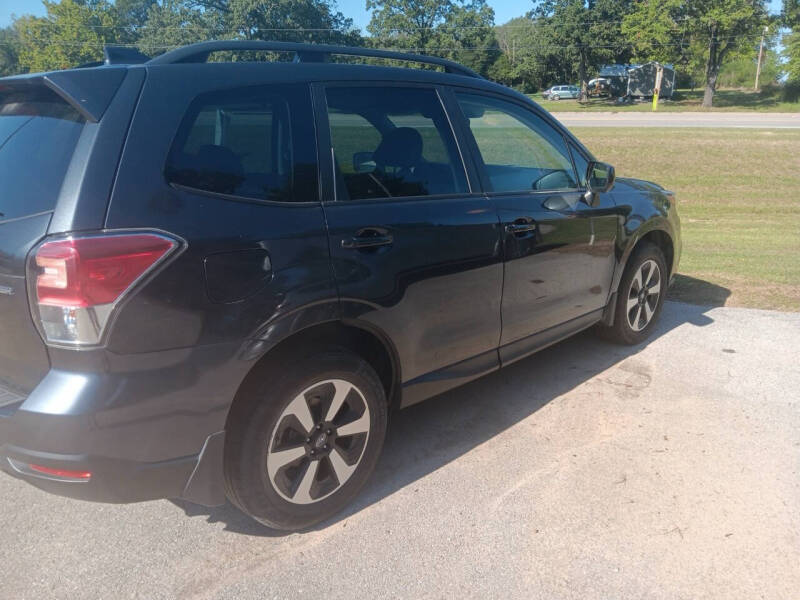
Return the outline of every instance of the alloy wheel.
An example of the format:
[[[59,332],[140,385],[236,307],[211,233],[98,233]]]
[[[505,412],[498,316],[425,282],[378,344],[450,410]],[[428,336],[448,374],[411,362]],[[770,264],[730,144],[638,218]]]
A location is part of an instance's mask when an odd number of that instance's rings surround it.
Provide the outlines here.
[[[632,280],[627,299],[626,312],[628,323],[632,330],[638,332],[643,330],[651,321],[658,305],[661,292],[661,274],[658,264],[653,259],[648,259],[641,264]]]
[[[330,379],[312,385],[296,396],[283,411],[270,437],[267,453],[267,475],[275,491],[284,499],[295,504],[312,504],[331,495],[347,482],[356,470],[364,454],[370,431],[370,412],[363,393],[353,384],[343,379]]]

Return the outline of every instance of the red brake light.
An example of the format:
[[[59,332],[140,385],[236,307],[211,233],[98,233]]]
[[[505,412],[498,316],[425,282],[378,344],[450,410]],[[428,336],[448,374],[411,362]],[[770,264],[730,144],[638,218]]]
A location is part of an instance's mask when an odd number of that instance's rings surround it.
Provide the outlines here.
[[[35,259],[42,272],[37,277],[36,290],[39,305],[85,308],[113,302],[158,260],[175,247],[175,242],[164,237],[153,234],[131,234],[125,235],[99,236],[46,242],[38,249]]]
[[[91,472],[83,471],[76,471],[52,468],[33,464],[28,464],[29,468],[34,471],[44,474],[64,478],[80,480],[86,480],[90,479],[92,475]]]

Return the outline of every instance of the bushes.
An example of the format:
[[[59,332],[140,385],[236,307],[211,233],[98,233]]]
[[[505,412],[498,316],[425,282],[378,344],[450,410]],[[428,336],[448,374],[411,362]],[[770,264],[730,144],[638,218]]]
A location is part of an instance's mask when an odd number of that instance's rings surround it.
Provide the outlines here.
[[[796,80],[787,82],[782,86],[781,95],[781,101],[795,103],[800,102],[800,81]]]

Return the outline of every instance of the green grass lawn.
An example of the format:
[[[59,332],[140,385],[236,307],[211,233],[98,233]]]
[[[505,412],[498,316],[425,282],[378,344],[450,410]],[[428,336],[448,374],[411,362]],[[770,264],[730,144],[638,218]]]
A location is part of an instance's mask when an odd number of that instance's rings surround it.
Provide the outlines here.
[[[701,108],[703,90],[677,90],[674,100],[661,101],[658,108],[660,112],[709,111],[749,111],[772,112],[800,112],[800,102],[794,103],[782,102],[774,90],[767,90],[762,93],[738,90],[719,90],[715,95],[713,108],[709,109]],[[617,105],[605,98],[593,99],[583,105],[575,100],[548,101],[543,99],[540,93],[529,95],[533,100],[551,112],[581,111],[652,111],[652,102],[642,102],[629,105]]]
[[[800,148],[800,133],[783,130],[687,129],[647,129],[647,136],[632,128],[576,128],[571,130],[602,160],[615,165],[618,175],[649,179],[675,191],[682,223],[684,248],[677,282],[672,291],[672,298],[695,302],[800,311]]]

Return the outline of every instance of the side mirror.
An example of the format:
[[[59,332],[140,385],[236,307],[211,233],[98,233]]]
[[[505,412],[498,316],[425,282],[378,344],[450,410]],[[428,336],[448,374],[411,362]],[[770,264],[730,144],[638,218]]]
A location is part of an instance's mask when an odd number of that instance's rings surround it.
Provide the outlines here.
[[[374,161],[372,152],[356,152],[353,156],[353,170],[357,173],[370,173],[374,171],[376,167],[376,163]]]
[[[586,177],[589,190],[595,193],[605,193],[611,190],[615,181],[615,171],[614,167],[606,163],[593,161],[589,163]]]
[[[610,191],[613,187],[615,180],[615,171],[614,167],[606,163],[593,161],[588,164],[586,178],[588,191],[586,193],[584,199],[589,206],[595,206],[597,203],[597,195]]]

